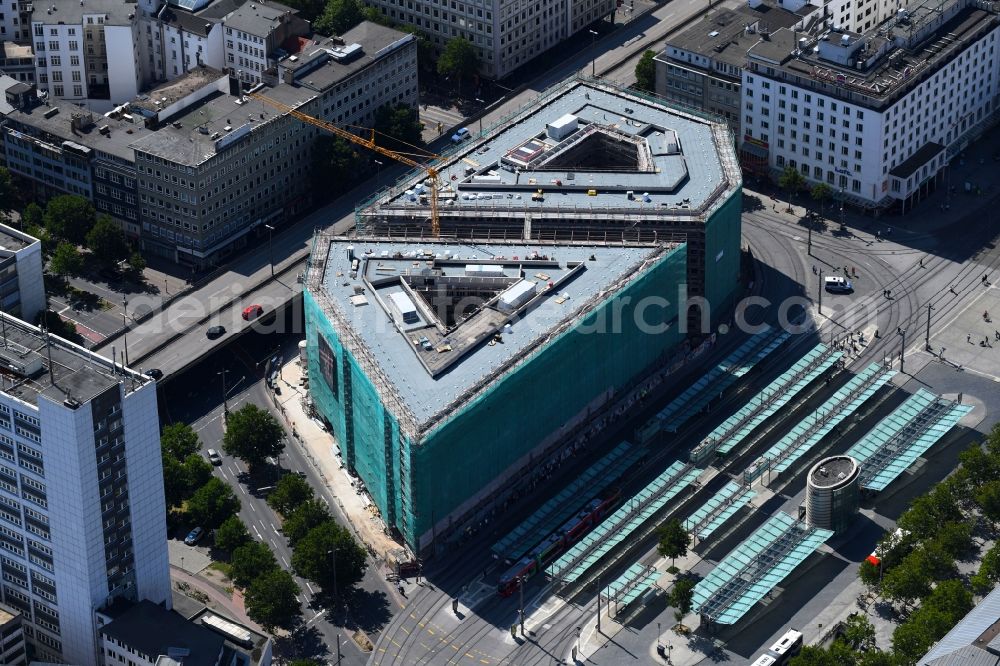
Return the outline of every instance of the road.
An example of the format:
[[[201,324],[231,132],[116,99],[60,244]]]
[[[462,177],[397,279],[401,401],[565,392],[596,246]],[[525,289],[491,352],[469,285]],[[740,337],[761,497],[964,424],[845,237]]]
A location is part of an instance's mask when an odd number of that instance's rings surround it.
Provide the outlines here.
[[[247,402],[274,411],[270,392],[263,379],[267,361],[278,350],[288,359],[297,352],[298,336],[261,335],[253,333],[215,352],[165,386],[161,398],[164,423],[178,421],[190,423],[200,437],[203,449],[214,448],[223,456],[223,465],[214,468],[214,473],[234,487],[241,501],[240,516],[254,537],[268,545],[283,568],[290,570],[292,552],[280,530],[280,519],[265,501],[266,491],[252,486],[244,464],[222,452],[221,442],[224,431],[223,406],[220,371],[226,369],[229,395],[227,399],[229,410],[235,410]],[[342,604],[332,612],[324,606],[326,597],[308,581],[299,578],[305,628],[291,641],[279,641],[277,651],[285,656],[306,657],[334,660],[338,634],[341,640],[342,664],[364,664],[368,656],[349,638],[353,629],[359,627],[372,635],[387,622],[391,613],[398,609],[395,595],[373,564],[350,598],[351,612]],[[277,462],[286,471],[301,474],[328,504],[335,519],[343,525],[347,522],[334,499],[295,443],[290,441]]]

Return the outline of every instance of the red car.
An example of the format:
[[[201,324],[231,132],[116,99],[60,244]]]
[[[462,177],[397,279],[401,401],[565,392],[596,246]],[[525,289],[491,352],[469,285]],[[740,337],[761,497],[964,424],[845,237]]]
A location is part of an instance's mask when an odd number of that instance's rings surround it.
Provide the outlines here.
[[[263,312],[262,306],[255,304],[249,306],[243,310],[242,314],[242,318],[247,321],[255,319],[261,316]]]

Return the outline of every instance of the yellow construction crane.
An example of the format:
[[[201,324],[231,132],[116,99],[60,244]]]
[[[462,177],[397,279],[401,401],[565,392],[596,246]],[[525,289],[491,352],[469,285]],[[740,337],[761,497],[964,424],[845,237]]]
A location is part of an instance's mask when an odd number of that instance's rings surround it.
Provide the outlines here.
[[[440,228],[438,210],[438,191],[439,185],[437,169],[433,166],[421,162],[407,154],[385,148],[375,143],[375,130],[371,130],[370,138],[361,137],[339,126],[312,116],[259,93],[253,93],[247,96],[256,99],[306,123],[327,131],[354,144],[362,146],[379,154],[412,167],[423,169],[427,174],[430,182],[431,231],[434,238],[440,236]],[[435,154],[417,155],[431,159],[441,157]]]

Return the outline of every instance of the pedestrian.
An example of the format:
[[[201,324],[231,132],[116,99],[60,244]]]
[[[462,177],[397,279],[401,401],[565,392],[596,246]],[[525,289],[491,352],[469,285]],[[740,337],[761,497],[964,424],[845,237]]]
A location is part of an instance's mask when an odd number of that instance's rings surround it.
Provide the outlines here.
[[[812,271],[814,275],[818,272],[817,268],[815,264],[813,264],[812,267]]]
[[[920,269],[924,267],[923,258],[921,258],[919,262]]]
[[[891,290],[887,290],[886,293],[887,298],[891,299]]]
[[[999,341],[1000,341],[1000,330],[995,330],[995,339]]]
[[[967,342],[970,343],[971,343],[971,334],[967,334]]]

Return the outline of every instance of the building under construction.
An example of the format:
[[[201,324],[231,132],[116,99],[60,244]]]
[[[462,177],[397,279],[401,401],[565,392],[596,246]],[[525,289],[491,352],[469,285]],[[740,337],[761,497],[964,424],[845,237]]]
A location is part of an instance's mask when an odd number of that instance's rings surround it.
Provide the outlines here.
[[[681,342],[678,302],[660,297],[666,286],[683,284],[686,268],[686,245],[669,243],[469,242],[445,240],[349,239],[316,235],[304,295],[310,392],[316,409],[331,425],[344,465],[363,481],[384,522],[418,552],[484,498],[499,491],[572,428]]]
[[[546,464],[576,427],[627,392],[629,386],[680,348],[691,313],[686,296],[704,296],[715,319],[731,302],[739,277],[741,183],[730,135],[725,124],[602,84],[574,80],[549,92],[514,117],[505,120],[436,165],[440,238],[431,238],[434,179],[418,173],[359,208],[357,238],[316,235],[305,290],[310,391],[316,411],[329,422],[345,466],[363,482],[387,526],[417,553],[498,498],[529,471]]]
[[[488,128],[433,165],[439,171],[439,220],[442,236],[483,239],[575,240],[579,239],[684,241],[688,246],[688,295],[706,297],[715,320],[727,307],[738,279],[742,182],[730,131],[722,120],[603,82],[573,78],[544,92],[527,106]],[[431,235],[430,184],[425,172],[418,170],[357,208],[358,234],[388,234],[414,237]]]

